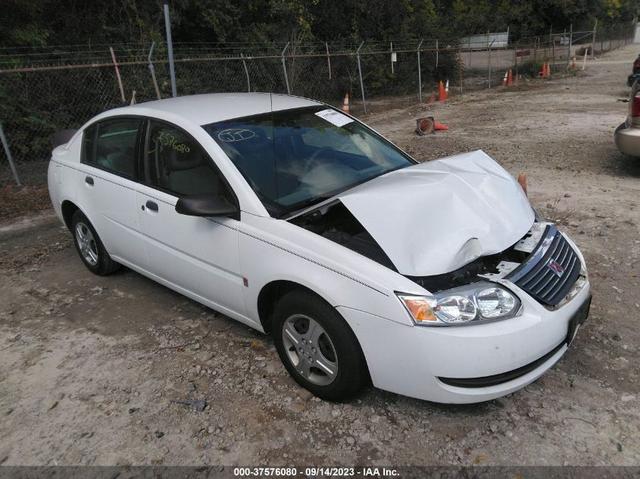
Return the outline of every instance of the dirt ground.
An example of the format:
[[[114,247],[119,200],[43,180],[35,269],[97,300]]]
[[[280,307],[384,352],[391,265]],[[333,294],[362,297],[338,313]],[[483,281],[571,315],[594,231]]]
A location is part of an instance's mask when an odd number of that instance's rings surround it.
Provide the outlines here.
[[[346,405],[320,401],[295,385],[279,362],[272,341],[128,270],[103,279],[89,274],[75,254],[69,233],[48,217],[0,229],[0,465],[118,464],[371,465],[636,465],[640,464],[639,350],[640,346],[640,162],[617,153],[612,134],[627,112],[625,78],[639,47],[632,45],[589,64],[585,72],[572,77],[471,94],[432,108],[437,119],[450,127],[449,132],[426,137],[414,136],[415,117],[425,114],[426,108],[394,109],[392,104],[365,119],[422,161],[477,148],[485,150],[515,175],[526,172],[533,204],[568,231],[586,254],[594,296],[592,315],[563,359],[540,380],[513,395],[478,405],[456,406],[437,405],[371,389]]]
[[[22,217],[27,212],[32,215],[51,209],[51,205],[45,180],[45,182],[38,185],[31,185],[19,187],[12,184],[8,184],[0,189],[0,224]]]

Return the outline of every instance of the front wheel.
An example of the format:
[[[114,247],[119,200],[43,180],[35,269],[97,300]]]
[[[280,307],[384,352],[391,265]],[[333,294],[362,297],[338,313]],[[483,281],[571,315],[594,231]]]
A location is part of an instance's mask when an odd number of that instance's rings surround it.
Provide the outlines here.
[[[301,291],[293,291],[284,296],[277,304],[274,312],[273,337],[279,355],[286,368],[296,382],[320,398],[335,401],[347,399],[360,391],[367,381],[368,375],[365,361],[357,339],[347,324],[335,309],[318,297],[310,293]]]

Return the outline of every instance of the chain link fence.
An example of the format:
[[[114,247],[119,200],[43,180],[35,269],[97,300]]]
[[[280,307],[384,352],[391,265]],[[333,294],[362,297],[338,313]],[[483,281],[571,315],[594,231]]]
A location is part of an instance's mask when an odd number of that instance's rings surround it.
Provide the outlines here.
[[[516,79],[537,77],[542,63],[550,63],[553,73],[565,72],[573,63],[622,46],[632,41],[636,25],[625,24],[592,31],[554,33],[493,46],[489,35],[484,39],[437,41],[367,42],[357,45],[326,43],[276,45],[242,45],[174,44],[176,84],[179,95],[220,92],[257,91],[292,94],[317,99],[336,106],[340,106],[346,93],[350,95],[352,112],[359,114],[386,108],[390,98],[397,105],[434,101],[438,82],[448,83],[451,95],[501,85],[505,72],[511,68]],[[116,45],[113,58],[108,45],[85,47],[58,47],[40,51],[0,51],[0,120],[22,184],[37,185],[45,183],[47,163],[50,156],[52,135],[59,130],[78,127],[101,111],[126,104],[171,97],[171,88],[165,46],[160,44],[155,49],[136,45]],[[0,187],[14,182],[6,153],[3,148],[0,152]]]

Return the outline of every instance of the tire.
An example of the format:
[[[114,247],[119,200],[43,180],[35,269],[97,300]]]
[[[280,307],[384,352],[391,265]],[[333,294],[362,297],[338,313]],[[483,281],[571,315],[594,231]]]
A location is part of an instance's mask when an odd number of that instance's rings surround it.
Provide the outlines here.
[[[93,226],[84,214],[79,209],[72,215],[72,224],[71,231],[73,236],[76,249],[81,259],[85,265],[92,273],[102,276],[110,274],[118,270],[122,266],[111,259]]]
[[[341,401],[353,397],[367,384],[369,377],[365,359],[356,337],[345,321],[334,308],[312,293],[298,290],[287,293],[277,304],[274,311],[272,333],[278,354],[286,369],[296,382],[320,398],[331,401]]]

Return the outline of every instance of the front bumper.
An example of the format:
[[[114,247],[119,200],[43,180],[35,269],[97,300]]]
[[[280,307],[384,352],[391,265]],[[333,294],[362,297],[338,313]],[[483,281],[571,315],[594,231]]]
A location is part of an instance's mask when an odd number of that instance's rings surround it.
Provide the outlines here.
[[[444,403],[474,403],[493,399],[513,392],[534,381],[557,362],[568,349],[567,337],[572,338],[573,320],[590,297],[590,287],[587,281],[571,301],[554,310],[547,309],[521,291],[516,290],[523,304],[523,314],[513,319],[471,326],[451,327],[434,327],[404,326],[365,312],[345,307],[337,307],[360,341],[374,386],[385,390],[420,399]],[[519,370],[521,374],[491,383],[460,386],[465,380],[491,378]],[[464,380],[455,384],[447,383],[445,378]],[[534,368],[522,369],[532,364]]]
[[[614,137],[616,145],[619,151],[629,156],[640,157],[640,128],[627,127],[627,126],[624,122],[615,130]]]

